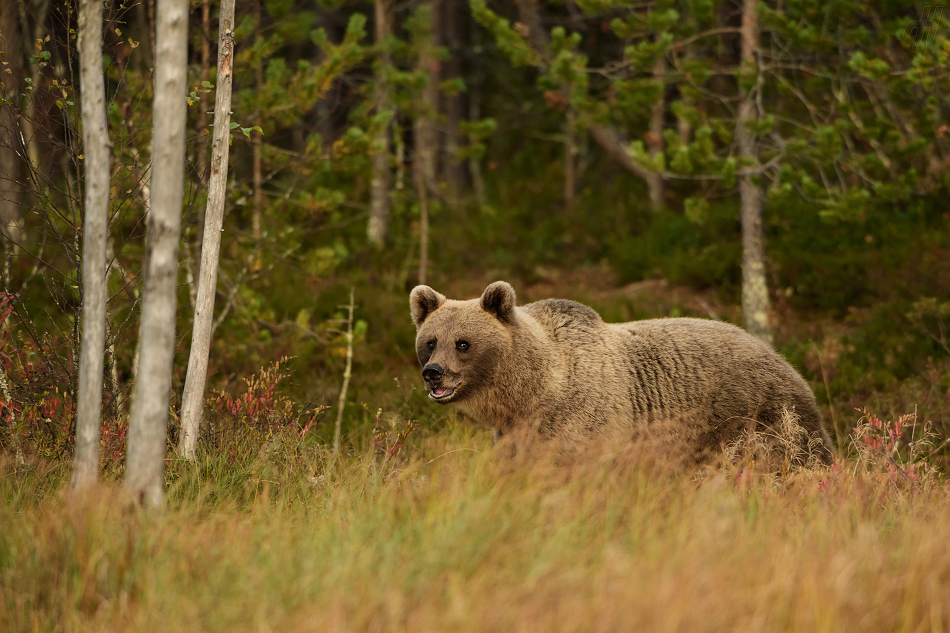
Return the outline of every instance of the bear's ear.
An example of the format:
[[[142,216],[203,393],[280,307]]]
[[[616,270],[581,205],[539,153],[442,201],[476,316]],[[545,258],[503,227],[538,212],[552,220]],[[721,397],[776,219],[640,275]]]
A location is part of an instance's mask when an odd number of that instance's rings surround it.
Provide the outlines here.
[[[446,301],[446,297],[427,286],[419,285],[412,290],[410,296],[410,306],[412,319],[418,329],[433,311],[439,308]]]
[[[511,285],[503,281],[497,281],[488,286],[483,293],[481,300],[481,307],[487,312],[504,322],[510,321],[516,304],[516,295],[514,290]]]

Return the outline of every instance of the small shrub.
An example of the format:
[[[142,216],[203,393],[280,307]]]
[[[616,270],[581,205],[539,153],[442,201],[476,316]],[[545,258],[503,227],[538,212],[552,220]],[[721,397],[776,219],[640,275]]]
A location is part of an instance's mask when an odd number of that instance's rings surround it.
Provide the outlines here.
[[[244,380],[247,388],[243,394],[235,396],[227,392],[214,390],[206,401],[207,419],[201,435],[204,450],[213,454],[225,455],[230,463],[237,461],[243,462],[261,455],[274,454],[295,454],[307,433],[318,423],[321,413],[330,407],[307,405],[298,406],[286,395],[279,392],[279,386],[288,377],[287,364],[292,357],[283,357],[268,368],[262,368],[258,374]]]
[[[864,464],[866,469],[884,474],[897,488],[917,491],[923,486],[938,479],[938,470],[930,461],[936,437],[928,424],[924,424],[914,440],[917,418],[916,413],[902,416],[895,421],[885,421],[864,410],[863,415],[856,426],[851,437],[851,443],[860,463]]]

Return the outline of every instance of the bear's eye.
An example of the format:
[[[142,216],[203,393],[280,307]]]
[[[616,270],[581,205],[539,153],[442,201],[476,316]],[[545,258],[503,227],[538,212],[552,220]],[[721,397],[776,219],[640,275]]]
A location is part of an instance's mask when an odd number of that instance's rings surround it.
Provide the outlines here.
[[[462,351],[467,351],[469,349],[470,345],[467,341],[463,340],[461,340],[456,343],[456,346],[457,350]]]
[[[436,346],[436,340],[431,340],[426,343],[428,350],[434,350]]]

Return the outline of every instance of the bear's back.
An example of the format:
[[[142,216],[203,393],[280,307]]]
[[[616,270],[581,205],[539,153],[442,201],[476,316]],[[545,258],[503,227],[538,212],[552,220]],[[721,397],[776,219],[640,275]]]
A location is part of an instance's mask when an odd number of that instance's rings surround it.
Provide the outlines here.
[[[738,327],[724,322],[692,318],[663,318],[606,325],[617,334],[616,343],[632,359],[642,361],[647,359],[669,369],[669,373],[694,383],[711,383],[721,385],[725,377],[739,378],[733,384],[739,383],[752,390],[761,393],[772,388],[775,383],[799,382],[803,388],[805,383],[784,358],[770,346]]]

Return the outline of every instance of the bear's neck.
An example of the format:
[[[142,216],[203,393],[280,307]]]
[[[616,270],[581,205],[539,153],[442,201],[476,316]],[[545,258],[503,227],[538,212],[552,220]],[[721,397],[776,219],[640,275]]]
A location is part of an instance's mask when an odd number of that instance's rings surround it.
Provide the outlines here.
[[[551,385],[558,384],[552,377],[560,369],[549,340],[549,335],[535,319],[517,308],[515,322],[511,325],[512,341],[511,353],[504,355],[499,364],[490,385],[475,398],[459,406],[466,414],[497,430],[508,432],[515,426],[520,427],[526,424],[539,424],[543,422],[545,405],[555,400],[546,391]]]

